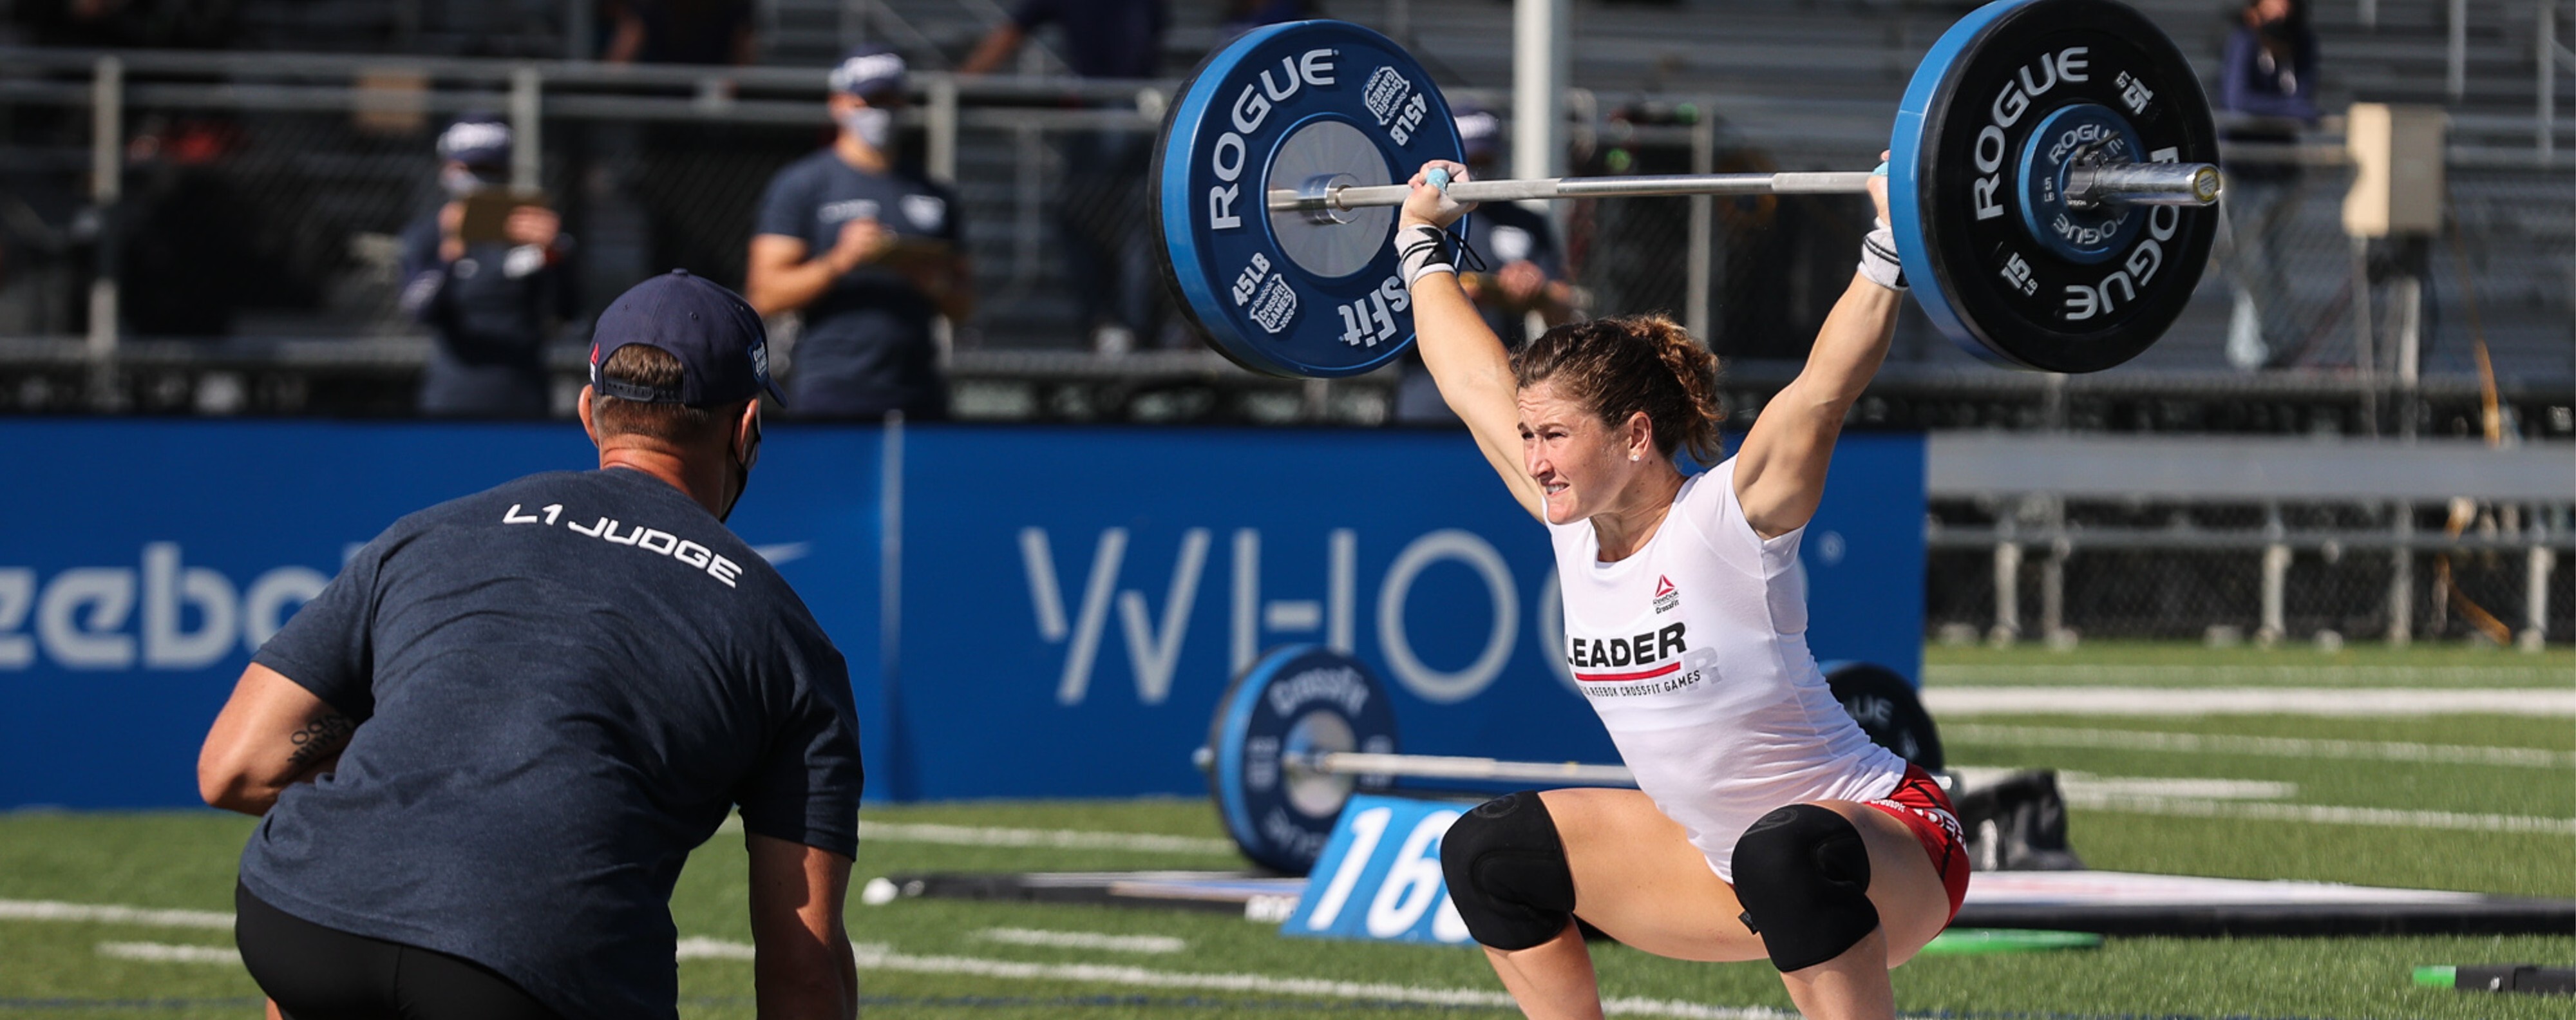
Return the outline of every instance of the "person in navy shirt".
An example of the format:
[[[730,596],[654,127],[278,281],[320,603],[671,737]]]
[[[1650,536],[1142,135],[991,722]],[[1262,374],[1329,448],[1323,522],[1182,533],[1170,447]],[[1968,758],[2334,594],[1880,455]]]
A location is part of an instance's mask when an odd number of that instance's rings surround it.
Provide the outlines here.
[[[1148,189],[1154,136],[1149,123],[1138,119],[1136,128],[1067,132],[1059,139],[1060,171],[1053,201],[1067,278],[1088,343],[1099,353],[1116,354],[1180,337],[1161,336],[1164,319],[1163,249],[1152,231]],[[1059,32],[1059,54],[1074,73],[1084,78],[1130,80],[1160,77],[1162,39],[1170,19],[1163,0],[1022,0],[1010,20],[994,28],[959,67],[959,74],[978,75],[997,70],[1038,30],[1052,24]],[[1133,111],[1133,104],[1121,100],[1100,102],[1100,108]]]
[[[1022,0],[1009,20],[991,30],[960,66],[960,74],[983,74],[997,69],[1035,32],[1051,23],[1062,33],[1061,56],[1074,74],[1084,78],[1145,79],[1160,76],[1162,35],[1171,21],[1164,0]]]
[[[722,524],[745,488],[761,447],[759,396],[770,390],[761,322],[737,295],[677,272],[638,284],[600,314],[580,416],[599,451],[599,470],[535,474],[406,516],[349,557],[337,578],[259,649],[211,728],[198,761],[200,793],[209,804],[262,817],[241,857],[235,937],[246,968],[285,1016],[471,1020],[676,1018],[676,933],[668,902],[684,862],[738,807],[749,861],[749,903],[761,1016],[850,1019],[856,1012],[856,972],[841,918],[863,780],[854,700],[844,660],[783,577]]]
[[[510,210],[500,239],[464,239],[465,199],[507,183],[512,151],[511,127],[496,115],[470,112],[440,134],[442,204],[409,223],[401,236],[401,309],[433,331],[437,345],[424,373],[417,404],[422,414],[491,417],[542,417],[552,409],[550,380],[544,366],[544,347],[570,308],[570,289],[562,267],[572,245],[556,214],[541,204],[521,204]]]
[[[830,111],[840,128],[833,144],[780,170],[762,197],[749,250],[746,297],[764,317],[798,311],[804,320],[793,350],[792,405],[798,414],[822,417],[878,417],[897,410],[914,419],[944,418],[949,403],[934,334],[934,319],[961,324],[973,311],[972,285],[957,203],[949,190],[904,172],[894,161],[893,116],[903,101],[907,68],[901,56],[881,46],[862,46],[850,52],[831,74]]]
[[[1545,328],[1573,320],[1573,292],[1549,217],[1511,202],[1483,202],[1466,220],[1466,244],[1487,262],[1488,271],[1459,274],[1459,282],[1488,326],[1509,350],[1518,350],[1532,334],[1528,327],[1534,315]],[[1397,391],[1394,419],[1401,424],[1458,424],[1458,418],[1442,398],[1417,349],[1408,349]],[[1461,137],[1466,165],[1478,176],[1493,176],[1501,158],[1502,134],[1498,116],[1472,101],[1452,104],[1453,120]]]
[[[2230,143],[2254,143],[2284,150],[2264,158],[2227,162],[2227,190],[2222,199],[2230,228],[2220,255],[2236,286],[2235,302],[2225,350],[2230,363],[2245,369],[2279,367],[2295,356],[2300,324],[2286,296],[2290,292],[2281,264],[2288,231],[2303,192],[2301,167],[2285,151],[2321,118],[2316,104],[2318,49],[2302,0],[2250,0],[2244,4],[2225,48],[2218,108],[2236,115],[2225,124],[2221,136]]]

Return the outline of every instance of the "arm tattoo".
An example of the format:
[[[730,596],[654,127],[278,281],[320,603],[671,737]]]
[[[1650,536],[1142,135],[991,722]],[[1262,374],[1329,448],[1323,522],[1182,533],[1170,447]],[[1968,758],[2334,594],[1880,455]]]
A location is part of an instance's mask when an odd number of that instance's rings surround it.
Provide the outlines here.
[[[339,713],[324,713],[290,736],[290,742],[296,746],[287,760],[299,772],[337,754],[345,745],[357,725],[355,721]]]

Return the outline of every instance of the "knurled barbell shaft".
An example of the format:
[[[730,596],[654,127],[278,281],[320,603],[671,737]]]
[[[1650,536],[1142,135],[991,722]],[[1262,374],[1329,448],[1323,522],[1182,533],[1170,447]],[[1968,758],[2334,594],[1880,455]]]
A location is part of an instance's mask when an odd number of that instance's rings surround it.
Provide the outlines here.
[[[1546,200],[1565,198],[1761,194],[1848,194],[1865,192],[1872,173],[1863,172],[1816,172],[1806,173],[1678,175],[1469,181],[1453,183],[1446,193],[1464,202]],[[2101,200],[2162,204],[2205,205],[2216,202],[2217,169],[2209,164],[2135,164],[2124,167],[2145,172],[2116,175],[2096,172],[2095,196]],[[1309,213],[1401,205],[1411,192],[1408,184],[1270,190],[1268,206],[1272,211]]]
[[[1282,763],[1290,768],[1315,773],[1338,775],[1378,775],[1430,779],[1520,781],[1635,786],[1632,773],[1625,766],[1573,763],[1541,763],[1504,761],[1490,758],[1434,756],[1354,752],[1329,752],[1317,755],[1288,752],[1281,755]]]

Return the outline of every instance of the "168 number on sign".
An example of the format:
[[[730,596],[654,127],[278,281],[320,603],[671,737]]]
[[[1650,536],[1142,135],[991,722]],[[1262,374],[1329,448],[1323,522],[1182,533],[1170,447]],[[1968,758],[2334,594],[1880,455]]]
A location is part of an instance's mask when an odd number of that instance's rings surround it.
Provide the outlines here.
[[[1445,888],[1439,854],[1440,839],[1462,812],[1457,806],[1439,802],[1361,795],[1351,798],[1314,867],[1306,891],[1281,931],[1291,937],[1334,938],[1466,945],[1471,939]]]

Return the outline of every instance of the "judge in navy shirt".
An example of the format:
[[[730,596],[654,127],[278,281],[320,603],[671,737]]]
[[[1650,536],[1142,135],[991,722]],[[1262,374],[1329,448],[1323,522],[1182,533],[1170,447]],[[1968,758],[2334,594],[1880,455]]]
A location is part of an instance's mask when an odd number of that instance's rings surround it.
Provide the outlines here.
[[[761,201],[749,252],[746,296],[762,316],[799,311],[804,321],[793,351],[792,406],[800,416],[875,417],[898,410],[915,419],[945,417],[948,397],[934,338],[934,318],[945,317],[953,327],[970,316],[974,301],[957,204],[948,190],[908,174],[894,164],[894,115],[903,103],[906,69],[903,57],[881,46],[854,48],[830,74],[830,112],[840,129],[831,147],[794,162],[775,175]]]
[[[685,860],[738,808],[745,837],[760,1016],[846,1019],[856,1015],[856,973],[842,919],[862,778],[854,703],[844,660],[780,574],[722,524],[746,486],[761,445],[759,396],[769,388],[761,323],[731,291],[678,272],[639,283],[600,314],[580,418],[599,451],[600,470],[536,474],[406,516],[349,557],[338,576],[259,649],[207,736],[197,774],[207,803],[263,817],[241,857],[235,938],[246,967],[284,1016],[484,1020],[676,1018],[676,933],[668,902]]]

